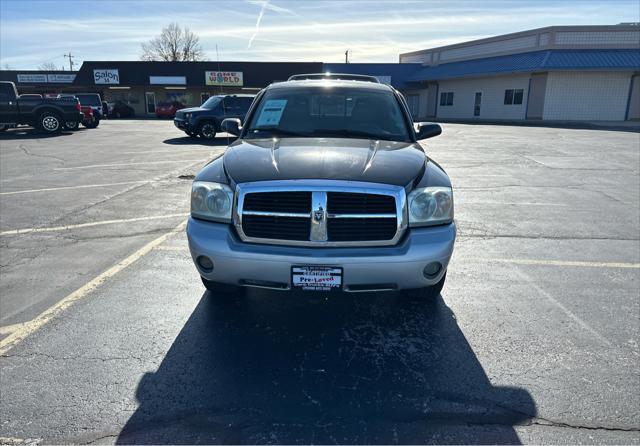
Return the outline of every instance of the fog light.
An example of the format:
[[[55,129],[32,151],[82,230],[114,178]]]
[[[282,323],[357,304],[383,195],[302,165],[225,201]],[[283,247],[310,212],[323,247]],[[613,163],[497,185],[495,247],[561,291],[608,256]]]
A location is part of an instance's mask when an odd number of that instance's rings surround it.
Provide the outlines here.
[[[205,256],[200,256],[196,258],[198,265],[203,271],[208,272],[212,271],[214,267],[212,260]]]
[[[424,267],[423,273],[426,278],[432,278],[437,275],[440,271],[442,267],[442,265],[438,262],[431,262]]]

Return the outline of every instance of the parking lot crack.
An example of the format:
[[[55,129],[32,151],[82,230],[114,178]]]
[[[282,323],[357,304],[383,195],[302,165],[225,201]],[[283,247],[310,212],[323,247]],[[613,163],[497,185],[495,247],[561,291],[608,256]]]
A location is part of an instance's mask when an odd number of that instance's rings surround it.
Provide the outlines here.
[[[24,145],[25,144],[21,144],[17,147],[28,156],[32,157],[49,159],[53,159],[60,163],[64,166],[66,164],[66,160],[60,158],[53,155],[48,155],[36,154],[28,150]]]

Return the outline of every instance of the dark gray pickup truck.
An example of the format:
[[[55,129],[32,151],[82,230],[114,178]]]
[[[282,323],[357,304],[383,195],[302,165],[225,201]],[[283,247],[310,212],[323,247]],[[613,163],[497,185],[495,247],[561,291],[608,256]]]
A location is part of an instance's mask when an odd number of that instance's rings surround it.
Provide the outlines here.
[[[442,290],[456,235],[451,182],[443,169],[425,153],[418,141],[441,134],[441,126],[431,123],[413,123],[405,100],[396,90],[373,79],[344,79],[323,75],[322,80],[310,75],[302,79],[272,84],[258,94],[243,123],[238,119],[226,119],[221,124],[222,130],[238,136],[221,157],[211,162],[198,173],[192,186],[191,211],[187,232],[192,257],[205,286],[215,294],[252,287],[282,290],[366,292],[397,290],[415,297],[435,298]]]
[[[63,130],[63,122],[74,121],[82,122],[83,116],[80,107],[80,103],[77,98],[55,98],[19,97],[15,85],[11,82],[0,82],[0,132],[4,131],[13,126],[20,124],[31,125],[46,133],[55,133]]]

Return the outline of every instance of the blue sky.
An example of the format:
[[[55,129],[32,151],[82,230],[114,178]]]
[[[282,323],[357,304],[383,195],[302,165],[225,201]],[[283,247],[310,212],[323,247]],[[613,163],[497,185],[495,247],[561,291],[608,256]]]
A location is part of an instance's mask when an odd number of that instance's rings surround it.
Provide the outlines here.
[[[326,1],[251,0],[183,1],[122,1],[0,0],[0,67],[8,66],[13,69],[35,69],[44,62],[69,66],[62,54],[72,51],[78,63],[84,60],[139,60],[140,44],[158,34],[163,26],[173,21],[189,27],[198,34],[208,59],[216,60],[216,44],[221,60],[342,62],[346,48],[351,50],[351,62],[397,62],[399,53],[549,25],[614,24],[640,20],[639,0],[576,0],[557,0],[415,1],[409,0],[387,1],[346,0]]]

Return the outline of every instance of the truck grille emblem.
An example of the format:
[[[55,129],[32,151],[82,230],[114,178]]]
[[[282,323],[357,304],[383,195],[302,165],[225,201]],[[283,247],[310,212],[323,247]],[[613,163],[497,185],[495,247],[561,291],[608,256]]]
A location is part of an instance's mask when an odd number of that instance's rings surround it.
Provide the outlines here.
[[[320,205],[319,209],[315,210],[313,214],[314,221],[319,222],[320,222],[323,220],[324,216],[324,211],[322,207]]]

